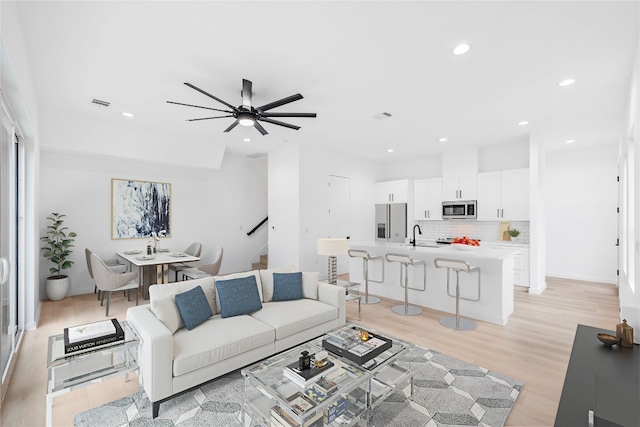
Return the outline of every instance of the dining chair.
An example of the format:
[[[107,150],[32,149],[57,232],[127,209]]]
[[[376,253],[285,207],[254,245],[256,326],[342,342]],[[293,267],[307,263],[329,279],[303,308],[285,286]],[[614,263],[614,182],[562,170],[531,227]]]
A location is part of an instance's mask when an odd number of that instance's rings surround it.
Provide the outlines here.
[[[106,309],[106,316],[109,316],[110,301],[112,292],[126,291],[128,296],[128,300],[130,300],[130,294],[133,290],[136,294],[136,305],[138,305],[139,284],[137,279],[138,272],[117,273],[112,270],[93,252],[90,256],[90,261],[94,277],[97,287],[101,292],[101,307],[104,302],[104,294],[108,293]]]
[[[92,280],[94,280],[94,293],[98,292],[97,293],[98,299],[99,301],[102,293],[99,291],[94,279],[90,259],[90,257],[93,252],[89,249],[85,248],[86,261],[89,274]],[[123,273],[127,271],[127,267],[125,264],[121,264],[116,261],[104,261],[107,266],[113,271],[117,273]]]
[[[169,265],[169,270],[175,271],[175,281],[177,281],[179,273],[186,269],[195,268],[197,264],[189,263],[173,263]],[[200,257],[202,249],[202,244],[199,242],[194,242],[185,249],[184,253],[193,256]]]
[[[219,272],[222,260],[223,254],[223,248],[221,247],[219,252],[216,258],[212,263],[208,264],[204,264],[199,266],[195,268],[191,268],[182,270],[183,278],[188,279],[197,279],[212,276],[216,276]]]

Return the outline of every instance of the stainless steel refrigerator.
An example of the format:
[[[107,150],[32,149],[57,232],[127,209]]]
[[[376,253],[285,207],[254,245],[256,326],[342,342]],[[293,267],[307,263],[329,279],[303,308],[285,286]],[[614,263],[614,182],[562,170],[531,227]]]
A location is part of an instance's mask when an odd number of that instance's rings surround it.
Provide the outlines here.
[[[376,241],[381,242],[393,242],[404,243],[406,238],[407,212],[407,203],[396,203],[392,204],[375,204],[376,213],[375,217],[376,233]]]

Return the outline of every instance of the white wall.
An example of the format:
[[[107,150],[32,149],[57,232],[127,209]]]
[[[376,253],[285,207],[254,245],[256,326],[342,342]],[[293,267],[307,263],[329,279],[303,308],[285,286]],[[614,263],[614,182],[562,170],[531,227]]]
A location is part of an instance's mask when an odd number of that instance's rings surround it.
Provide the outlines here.
[[[203,244],[202,261],[212,260],[220,246],[225,250],[220,272],[225,273],[250,269],[254,257],[267,242],[267,230],[264,226],[250,237],[245,234],[267,215],[266,158],[255,159],[226,155],[219,170],[193,169],[151,165],[140,162],[92,155],[43,152],[41,157],[39,227],[42,236],[47,225],[46,217],[51,211],[67,214],[65,225],[78,234],[72,259],[75,263],[68,273],[71,279],[70,295],[93,292],[93,285],[87,271],[84,250],[86,246],[104,258],[115,258],[115,252],[131,249],[146,249],[147,239],[111,240],[111,178],[120,178],[171,183],[172,200],[171,205],[172,236],[162,242],[163,247],[183,251],[190,243],[198,241]],[[46,298],[45,281],[51,263],[40,257],[40,288],[42,298]]]
[[[297,267],[300,265],[299,258],[299,234],[300,186],[299,173],[300,165],[298,144],[292,144],[279,149],[271,151],[268,157],[268,210],[269,220],[268,224],[269,256],[269,267],[273,268],[293,266]]]
[[[287,267],[293,265],[304,271],[319,271],[321,279],[327,277],[327,257],[317,255],[317,239],[327,237],[328,229],[327,206],[327,188],[329,174],[350,178],[350,217],[349,232],[352,240],[370,240],[374,234],[373,184],[376,169],[376,165],[370,162],[342,155],[337,155],[300,143],[269,153],[269,216],[270,220],[269,243],[269,268]],[[343,259],[339,259],[339,265],[345,265],[345,273],[347,264]]]
[[[616,283],[617,251],[615,244],[617,236],[617,181],[617,146],[612,144],[593,147],[553,152],[547,153],[545,185],[544,190],[546,209],[546,263],[548,276],[609,283]]]

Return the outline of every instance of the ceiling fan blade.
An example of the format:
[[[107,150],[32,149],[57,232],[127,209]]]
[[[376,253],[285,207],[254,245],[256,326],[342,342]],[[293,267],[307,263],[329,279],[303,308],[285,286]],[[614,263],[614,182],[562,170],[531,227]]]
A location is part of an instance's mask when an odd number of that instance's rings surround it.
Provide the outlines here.
[[[303,97],[302,95],[298,93],[299,94],[292,95],[274,102],[269,103],[257,108],[258,111],[261,112],[265,111],[284,105],[304,98]]]
[[[232,130],[234,128],[239,124],[239,122],[237,119],[235,122],[231,124],[228,128],[224,130],[224,132],[228,132]]]
[[[185,120],[187,121],[195,121],[206,120],[223,118],[234,117],[233,115],[228,115],[224,116],[208,117],[201,118],[189,119]]]
[[[172,104],[185,106],[199,108],[216,111],[223,112],[231,113],[232,111],[227,110],[223,110],[214,108],[201,106],[190,104],[183,103],[171,101],[165,101],[168,103]]]
[[[317,117],[317,113],[271,113],[267,112],[261,114],[261,117],[302,117],[313,118]]]
[[[201,93],[225,105],[231,109],[232,110],[236,112],[237,108],[228,103],[201,89],[187,82],[184,83],[184,84]]]
[[[243,78],[242,91],[242,105],[250,110],[251,109],[252,93],[252,82],[248,80],[244,79]]]
[[[267,118],[261,117],[260,120],[266,122],[277,125],[289,128],[296,130],[298,130],[301,128],[298,126],[274,120]]]
[[[269,133],[257,122],[259,121],[255,121],[254,123],[254,127],[264,136],[265,135]]]

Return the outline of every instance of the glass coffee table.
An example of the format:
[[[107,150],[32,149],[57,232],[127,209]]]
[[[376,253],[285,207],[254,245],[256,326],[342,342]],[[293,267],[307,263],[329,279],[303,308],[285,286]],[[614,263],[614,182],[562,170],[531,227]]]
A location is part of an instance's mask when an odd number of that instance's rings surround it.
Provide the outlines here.
[[[368,371],[371,375],[368,409],[372,410],[382,401],[395,391],[402,391],[408,397],[413,396],[413,373],[410,369],[410,365],[398,363],[401,356],[412,348],[413,344],[404,341],[355,324],[348,324],[331,331],[324,336],[312,341],[313,345],[323,346],[323,340],[330,353],[337,350],[333,347],[326,345],[326,340],[331,337],[341,336],[345,338],[343,348],[339,350],[341,359],[345,361]],[[390,346],[382,351],[373,351],[367,358],[367,353],[352,353],[348,350],[367,342],[361,340],[360,331],[364,330],[373,337],[377,337],[390,342]]]
[[[298,426],[302,427],[332,425],[336,426],[349,425],[367,425],[367,416],[369,387],[371,375],[367,370],[347,362],[338,357],[329,355],[329,361],[335,365],[322,378],[305,387],[300,386],[284,375],[284,369],[289,365],[297,362],[302,352],[307,351],[310,356],[322,351],[322,347],[310,342],[261,361],[241,371],[245,379],[245,394],[244,415],[252,418],[252,424],[271,426]]]
[[[47,368],[48,369],[46,419],[46,425],[50,427],[52,420],[52,413],[53,397],[99,381],[120,375],[125,375],[125,381],[128,381],[128,374],[138,370],[138,351],[140,340],[136,332],[126,320],[120,323],[125,334],[125,341],[97,349],[75,354],[70,356],[65,355],[64,348],[64,334],[49,336],[48,343]]]

